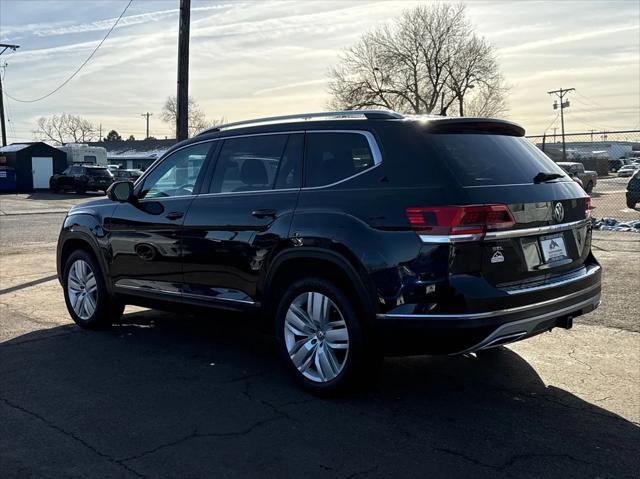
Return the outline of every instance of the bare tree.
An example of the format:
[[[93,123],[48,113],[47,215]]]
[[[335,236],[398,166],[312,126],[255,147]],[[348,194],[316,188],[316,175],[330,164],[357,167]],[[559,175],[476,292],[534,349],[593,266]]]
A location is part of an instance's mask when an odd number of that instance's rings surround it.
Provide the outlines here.
[[[219,120],[207,120],[205,113],[200,108],[194,98],[189,97],[188,104],[188,128],[189,136],[192,136],[201,130],[215,126],[223,122],[224,121],[224,117]],[[164,122],[175,125],[177,113],[177,101],[175,96],[170,96],[166,101],[162,109],[161,118]]]
[[[481,98],[490,98],[493,105],[501,99],[501,113],[506,107],[505,95],[507,90],[501,77],[492,47],[483,39],[476,35],[466,17],[465,8],[463,4],[437,3],[406,10],[390,24],[376,29],[364,35],[358,43],[345,50],[338,65],[331,70],[329,88],[332,98],[330,107],[337,109],[386,108],[406,113],[423,114],[433,113],[446,114],[454,104],[457,115],[464,115],[467,103],[481,103]]]
[[[505,84],[504,80],[499,76],[492,81],[496,83],[482,84],[479,88],[475,89],[469,99],[465,101],[466,107],[465,114],[474,117],[498,117],[502,116],[508,111],[508,107],[506,97],[506,93],[510,90],[509,86]]]
[[[37,121],[37,126],[33,133],[35,138],[44,141],[49,141],[57,144],[90,142],[96,139],[98,134],[98,128],[88,120],[76,115],[64,113],[60,115],[54,115],[50,117],[40,117]]]

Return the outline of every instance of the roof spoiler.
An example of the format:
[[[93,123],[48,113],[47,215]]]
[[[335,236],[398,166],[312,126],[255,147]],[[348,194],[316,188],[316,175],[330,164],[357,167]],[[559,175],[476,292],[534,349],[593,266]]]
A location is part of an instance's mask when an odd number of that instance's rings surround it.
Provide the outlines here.
[[[442,117],[425,123],[424,129],[431,133],[481,133],[514,136],[525,136],[525,129],[518,124],[504,120],[491,119],[487,118],[448,118]]]

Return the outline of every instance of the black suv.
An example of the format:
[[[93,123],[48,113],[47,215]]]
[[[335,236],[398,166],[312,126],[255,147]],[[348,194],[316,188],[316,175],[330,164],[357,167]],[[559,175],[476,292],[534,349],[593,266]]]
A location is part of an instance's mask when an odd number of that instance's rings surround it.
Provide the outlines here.
[[[632,177],[629,181],[627,185],[626,196],[626,202],[628,207],[633,209],[640,200],[640,169],[634,173]]]
[[[522,127],[505,121],[485,119],[404,117],[391,111],[369,111],[313,114],[241,122],[211,129],[174,147],[150,167],[136,183],[117,182],[109,189],[108,198],[74,207],[65,219],[58,243],[58,270],[69,312],[80,327],[93,328],[117,321],[126,303],[158,308],[206,307],[259,312],[272,326],[287,367],[302,384],[315,391],[332,391],[369,376],[383,355],[470,353],[520,340],[557,327],[571,328],[573,318],[596,309],[600,300],[601,268],[591,252],[590,198],[576,183],[525,138]]]
[[[105,167],[81,164],[71,166],[65,170],[60,174],[53,175],[50,179],[50,190],[55,193],[62,191],[74,191],[78,193],[84,193],[87,191],[106,191],[114,181],[111,172]]]

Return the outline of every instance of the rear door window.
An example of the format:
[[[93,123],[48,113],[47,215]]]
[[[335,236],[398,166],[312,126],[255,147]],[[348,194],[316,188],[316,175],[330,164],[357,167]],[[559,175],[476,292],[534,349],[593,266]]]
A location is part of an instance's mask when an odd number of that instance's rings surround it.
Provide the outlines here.
[[[515,184],[528,184],[533,183],[533,179],[539,172],[564,174],[564,171],[542,152],[523,137],[493,134],[475,134],[463,133],[447,134],[429,134],[428,138],[435,149],[442,162],[450,168],[458,181],[463,186],[481,186]]]
[[[306,140],[305,157],[305,187],[325,186],[343,180],[368,169],[375,165],[374,157],[366,137],[360,133],[324,132],[308,132]]]

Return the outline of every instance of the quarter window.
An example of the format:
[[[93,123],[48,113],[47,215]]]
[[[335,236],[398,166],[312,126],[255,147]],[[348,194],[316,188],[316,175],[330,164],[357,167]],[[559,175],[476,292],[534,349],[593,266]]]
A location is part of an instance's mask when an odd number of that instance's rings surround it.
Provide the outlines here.
[[[294,153],[295,144],[291,151],[287,146],[290,136],[285,134],[233,138],[225,140],[218,158],[210,191],[212,193],[242,192],[273,189],[278,177],[278,188],[291,188],[297,183],[296,177],[299,173],[299,152],[302,140],[298,140],[298,154]],[[281,166],[285,168],[280,176],[279,173]],[[291,135],[291,139],[298,137],[303,135]]]
[[[374,166],[375,161],[366,137],[358,133],[326,133],[312,132],[307,135],[305,159],[305,186],[310,187],[328,185],[352,176]]]
[[[203,165],[212,143],[201,143],[178,150],[167,157],[153,170],[145,180],[139,195],[140,198],[159,198],[192,195]]]

